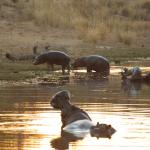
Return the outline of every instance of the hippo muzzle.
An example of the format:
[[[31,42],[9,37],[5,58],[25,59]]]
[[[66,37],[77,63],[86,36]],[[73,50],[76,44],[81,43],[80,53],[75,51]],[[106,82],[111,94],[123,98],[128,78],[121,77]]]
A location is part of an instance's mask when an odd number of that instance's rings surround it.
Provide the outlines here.
[[[58,101],[57,97],[53,96],[50,103],[53,108],[57,109],[61,109],[59,99]]]

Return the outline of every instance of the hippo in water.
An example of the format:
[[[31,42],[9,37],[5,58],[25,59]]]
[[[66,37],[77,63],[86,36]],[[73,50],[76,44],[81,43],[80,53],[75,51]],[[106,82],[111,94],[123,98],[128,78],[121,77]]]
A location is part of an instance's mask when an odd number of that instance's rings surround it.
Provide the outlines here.
[[[63,130],[61,130],[61,136],[56,138],[52,139],[50,143],[52,147],[58,150],[64,150],[69,149],[69,147],[70,143],[75,142],[79,140],[81,141],[87,134],[86,132],[81,132],[83,133],[77,132],[77,134],[76,135],[68,132],[66,132]],[[96,126],[92,126],[89,131],[88,133],[92,136],[90,137],[96,137],[97,139],[101,137],[102,138],[112,138],[110,137],[111,133],[107,132],[109,131],[111,132],[113,131],[108,129],[112,128],[111,125],[101,124],[97,123]]]
[[[55,94],[52,98],[50,103],[53,108],[61,110],[61,114],[62,128],[63,131],[68,132],[74,134],[79,133],[79,131],[83,132],[81,131],[91,132],[91,135],[94,135],[96,130],[96,134],[100,134],[99,135],[100,138],[101,136],[110,138],[111,136],[115,131],[115,129],[109,125],[104,124],[100,124],[98,123],[95,127],[94,125],[92,122],[92,121],[88,114],[83,110],[78,107],[71,104],[70,99],[70,95],[69,91],[64,90]],[[106,127],[106,128],[104,127],[105,125]]]
[[[91,56],[87,56],[76,59],[72,65],[73,68],[81,67],[85,67],[87,68],[87,72],[92,72],[92,70],[97,71],[95,72],[100,73],[101,76],[106,77],[108,76],[110,72],[110,68],[109,61],[105,58],[101,56],[97,55],[89,55]]]
[[[69,73],[70,71],[70,64],[69,66],[70,61],[70,57],[66,54],[64,52],[56,51],[52,51],[50,52],[44,53],[36,57],[33,63],[34,65],[38,65],[41,64],[46,63],[52,67],[52,71],[53,70],[53,66],[54,64],[59,65],[63,66],[62,67],[62,72],[64,75],[66,67],[67,68]]]
[[[128,78],[126,77],[129,77],[133,80],[141,80],[142,76],[142,72],[140,68],[138,67],[134,67],[130,69],[126,68],[123,68],[123,69],[122,73],[121,71],[122,79]]]
[[[138,82],[147,82],[145,83],[150,82],[150,73],[144,74],[143,76],[141,69],[138,67],[134,67],[130,69],[126,68],[123,68],[122,72],[121,70],[121,77],[123,81],[127,81]]]

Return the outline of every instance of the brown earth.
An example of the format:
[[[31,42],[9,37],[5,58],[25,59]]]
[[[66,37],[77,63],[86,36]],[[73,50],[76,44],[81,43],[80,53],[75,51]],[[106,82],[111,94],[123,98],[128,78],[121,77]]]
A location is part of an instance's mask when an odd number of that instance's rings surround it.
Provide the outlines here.
[[[149,50],[150,44],[150,35],[147,31],[143,36],[136,37],[135,43],[133,43],[130,45],[126,45],[118,41],[114,41],[112,37],[104,40],[105,41],[101,40],[97,43],[90,43],[79,38],[78,34],[73,29],[61,28],[53,28],[49,26],[43,26],[39,25],[35,22],[33,18],[27,18],[23,15],[21,10],[17,8],[16,3],[19,0],[0,0],[0,69],[1,67],[0,74],[0,85],[8,85],[9,82],[13,85],[20,84],[22,80],[26,84],[37,83],[36,79],[42,72],[42,78],[46,73],[47,69],[45,65],[39,66],[33,66],[31,62],[15,62],[13,63],[5,58],[6,51],[14,55],[19,55],[32,54],[32,50],[35,45],[39,46],[38,47],[38,51],[41,52],[45,46],[49,45],[51,50],[60,50],[65,52],[69,54],[73,59],[84,55],[95,54],[99,54],[107,57],[111,60],[116,60],[119,62],[125,58],[127,61],[129,57],[132,61],[136,57],[150,58],[150,48]],[[51,83],[55,85],[61,84],[57,80]],[[144,66],[150,60],[144,59]],[[137,62],[128,62],[131,64],[137,65]],[[25,82],[27,78],[30,81]],[[126,65],[125,63],[120,65]],[[24,1],[29,1],[27,0],[21,0]]]
[[[38,25],[34,23],[34,20],[30,20],[27,18],[23,16],[22,12],[18,9],[16,7],[15,2],[17,2],[18,1],[8,0],[1,0],[0,5],[0,57],[4,56],[6,52],[9,52],[13,54],[23,54],[32,53],[32,50],[33,46],[38,45],[38,50],[40,51],[45,47],[43,46],[49,45],[51,49],[64,51],[70,54],[73,58],[78,57],[82,55],[93,54],[101,54],[101,52],[105,54],[105,51],[110,58],[111,56],[111,51],[109,52],[106,51],[113,50],[135,49],[133,50],[144,49],[149,50],[150,45],[149,41],[150,37],[149,33],[144,33],[146,34],[142,37],[137,37],[137,42],[129,46],[119,42],[114,42],[111,38],[107,40],[103,41],[102,40],[100,41],[96,44],[89,43],[82,40],[78,37],[74,30],[61,28],[54,28],[46,26],[38,26]],[[122,51],[118,52],[122,54]]]

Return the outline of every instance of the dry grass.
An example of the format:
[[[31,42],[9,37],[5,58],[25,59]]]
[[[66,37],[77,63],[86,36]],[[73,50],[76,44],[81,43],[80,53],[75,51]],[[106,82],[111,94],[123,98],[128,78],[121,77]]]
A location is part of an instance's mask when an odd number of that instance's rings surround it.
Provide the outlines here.
[[[136,37],[136,33],[134,32],[128,31],[124,32],[120,31],[122,32],[118,33],[118,39],[121,43],[122,42],[127,45],[131,45],[134,41],[134,40]]]
[[[141,34],[150,30],[150,1],[148,0],[89,0],[32,0],[28,1],[22,0],[17,1],[19,2],[15,2],[16,7],[19,11],[22,16],[27,19],[34,19],[35,23],[43,27],[48,26],[58,28],[69,28],[74,30],[77,34],[79,38],[92,43],[98,43],[99,41],[107,39],[110,34],[113,39],[124,43],[128,45],[135,41],[130,38],[137,38],[133,35],[139,34],[143,35]]]

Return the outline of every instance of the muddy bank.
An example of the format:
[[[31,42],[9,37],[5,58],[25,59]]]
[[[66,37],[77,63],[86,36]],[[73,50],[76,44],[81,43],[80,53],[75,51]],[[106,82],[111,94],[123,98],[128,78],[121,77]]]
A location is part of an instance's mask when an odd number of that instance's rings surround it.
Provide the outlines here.
[[[58,71],[48,73],[48,72],[44,70],[38,71],[25,71],[6,73],[7,72],[2,73],[4,74],[0,73],[1,80],[0,81],[0,86],[8,86],[33,85],[52,86],[61,86],[65,85],[69,83],[78,81],[80,82],[84,81],[99,80],[108,80],[112,78],[113,76],[117,76],[118,79],[122,78],[121,77],[120,73],[122,68],[126,66],[111,66],[110,75],[108,79],[103,78],[103,79],[96,75],[98,74],[94,73],[88,74],[87,75],[86,70],[75,70],[70,72],[72,73],[63,75],[62,74],[60,70],[56,70]],[[150,67],[141,67],[143,74],[150,72]]]
[[[96,76],[98,75],[94,73],[88,74],[84,71],[86,70],[80,70],[82,71],[72,72],[71,71],[70,75],[63,75],[58,71],[50,74],[44,73],[46,74],[42,73],[37,75],[36,73],[32,79],[31,77],[23,80],[0,80],[0,86],[11,86],[34,85],[52,86],[62,86],[75,81],[81,81],[98,80],[105,80],[105,78],[100,78],[102,77]]]

